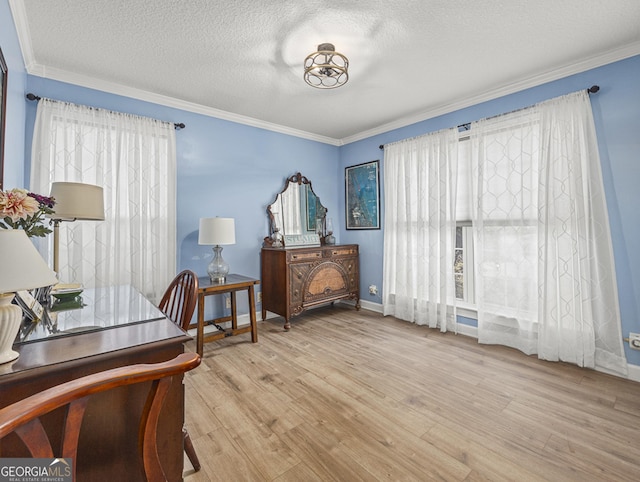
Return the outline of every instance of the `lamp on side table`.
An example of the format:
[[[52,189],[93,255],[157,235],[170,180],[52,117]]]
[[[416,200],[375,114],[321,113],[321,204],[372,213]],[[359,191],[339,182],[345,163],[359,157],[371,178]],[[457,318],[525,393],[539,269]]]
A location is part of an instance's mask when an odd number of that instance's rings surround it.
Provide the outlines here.
[[[207,269],[211,282],[224,283],[229,270],[229,266],[222,256],[222,245],[228,245],[235,244],[235,222],[233,218],[224,218],[217,217],[213,218],[200,218],[199,231],[198,245],[213,245],[214,256]]]

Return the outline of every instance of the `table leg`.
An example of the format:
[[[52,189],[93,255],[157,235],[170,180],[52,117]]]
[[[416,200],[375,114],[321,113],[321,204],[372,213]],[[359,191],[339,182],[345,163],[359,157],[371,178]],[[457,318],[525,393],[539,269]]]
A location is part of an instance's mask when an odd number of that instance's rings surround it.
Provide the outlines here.
[[[258,341],[258,337],[256,317],[256,310],[255,303],[254,288],[251,284],[248,289],[249,313],[250,317],[251,331],[252,342],[255,343]]]
[[[204,326],[204,294],[198,294],[198,308],[197,325],[196,348],[197,353],[202,357],[203,355],[203,348]]]
[[[236,291],[231,291],[230,295],[231,299],[231,308],[232,326],[232,330],[236,331],[237,327],[237,314],[236,295]]]

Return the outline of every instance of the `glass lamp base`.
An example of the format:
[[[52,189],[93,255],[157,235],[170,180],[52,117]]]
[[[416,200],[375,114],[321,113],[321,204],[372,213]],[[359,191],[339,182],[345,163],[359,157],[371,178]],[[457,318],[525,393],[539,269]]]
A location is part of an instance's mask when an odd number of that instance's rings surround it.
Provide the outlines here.
[[[229,266],[223,258],[222,255],[222,247],[218,245],[213,247],[214,256],[210,264],[208,265],[207,272],[209,276],[212,283],[224,283],[227,275],[229,271]]]

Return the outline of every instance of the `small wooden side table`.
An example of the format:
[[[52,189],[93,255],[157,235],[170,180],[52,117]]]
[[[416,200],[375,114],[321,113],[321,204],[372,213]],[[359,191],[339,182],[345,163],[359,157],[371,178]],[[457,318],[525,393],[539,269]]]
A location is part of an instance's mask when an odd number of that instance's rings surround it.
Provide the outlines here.
[[[260,284],[259,280],[237,274],[229,274],[223,283],[211,282],[209,277],[199,277],[197,327],[197,353],[202,356],[204,342],[212,341],[235,335],[251,332],[252,343],[257,343],[258,339],[255,306],[254,285]],[[223,317],[205,321],[204,318],[205,296],[230,293],[231,299],[231,316]],[[237,321],[236,292],[247,290],[249,305],[250,326],[238,328]],[[204,335],[204,325],[214,325],[219,331]],[[228,321],[232,324],[231,329],[225,330],[217,324]]]

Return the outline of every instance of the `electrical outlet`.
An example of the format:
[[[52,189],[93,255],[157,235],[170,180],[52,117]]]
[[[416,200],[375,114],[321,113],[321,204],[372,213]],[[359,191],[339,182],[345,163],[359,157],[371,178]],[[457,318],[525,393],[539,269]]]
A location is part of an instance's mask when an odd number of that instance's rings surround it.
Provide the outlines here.
[[[629,344],[632,349],[636,350],[640,350],[640,334],[634,333],[630,333],[629,336]]]
[[[257,302],[260,303],[262,302],[262,293],[263,292],[259,291],[257,293]]]
[[[369,293],[372,295],[377,295],[378,291],[377,286],[375,285],[370,285],[369,288]]]
[[[231,300],[230,296],[226,296],[228,297],[225,297],[225,306],[227,309],[231,309]]]

